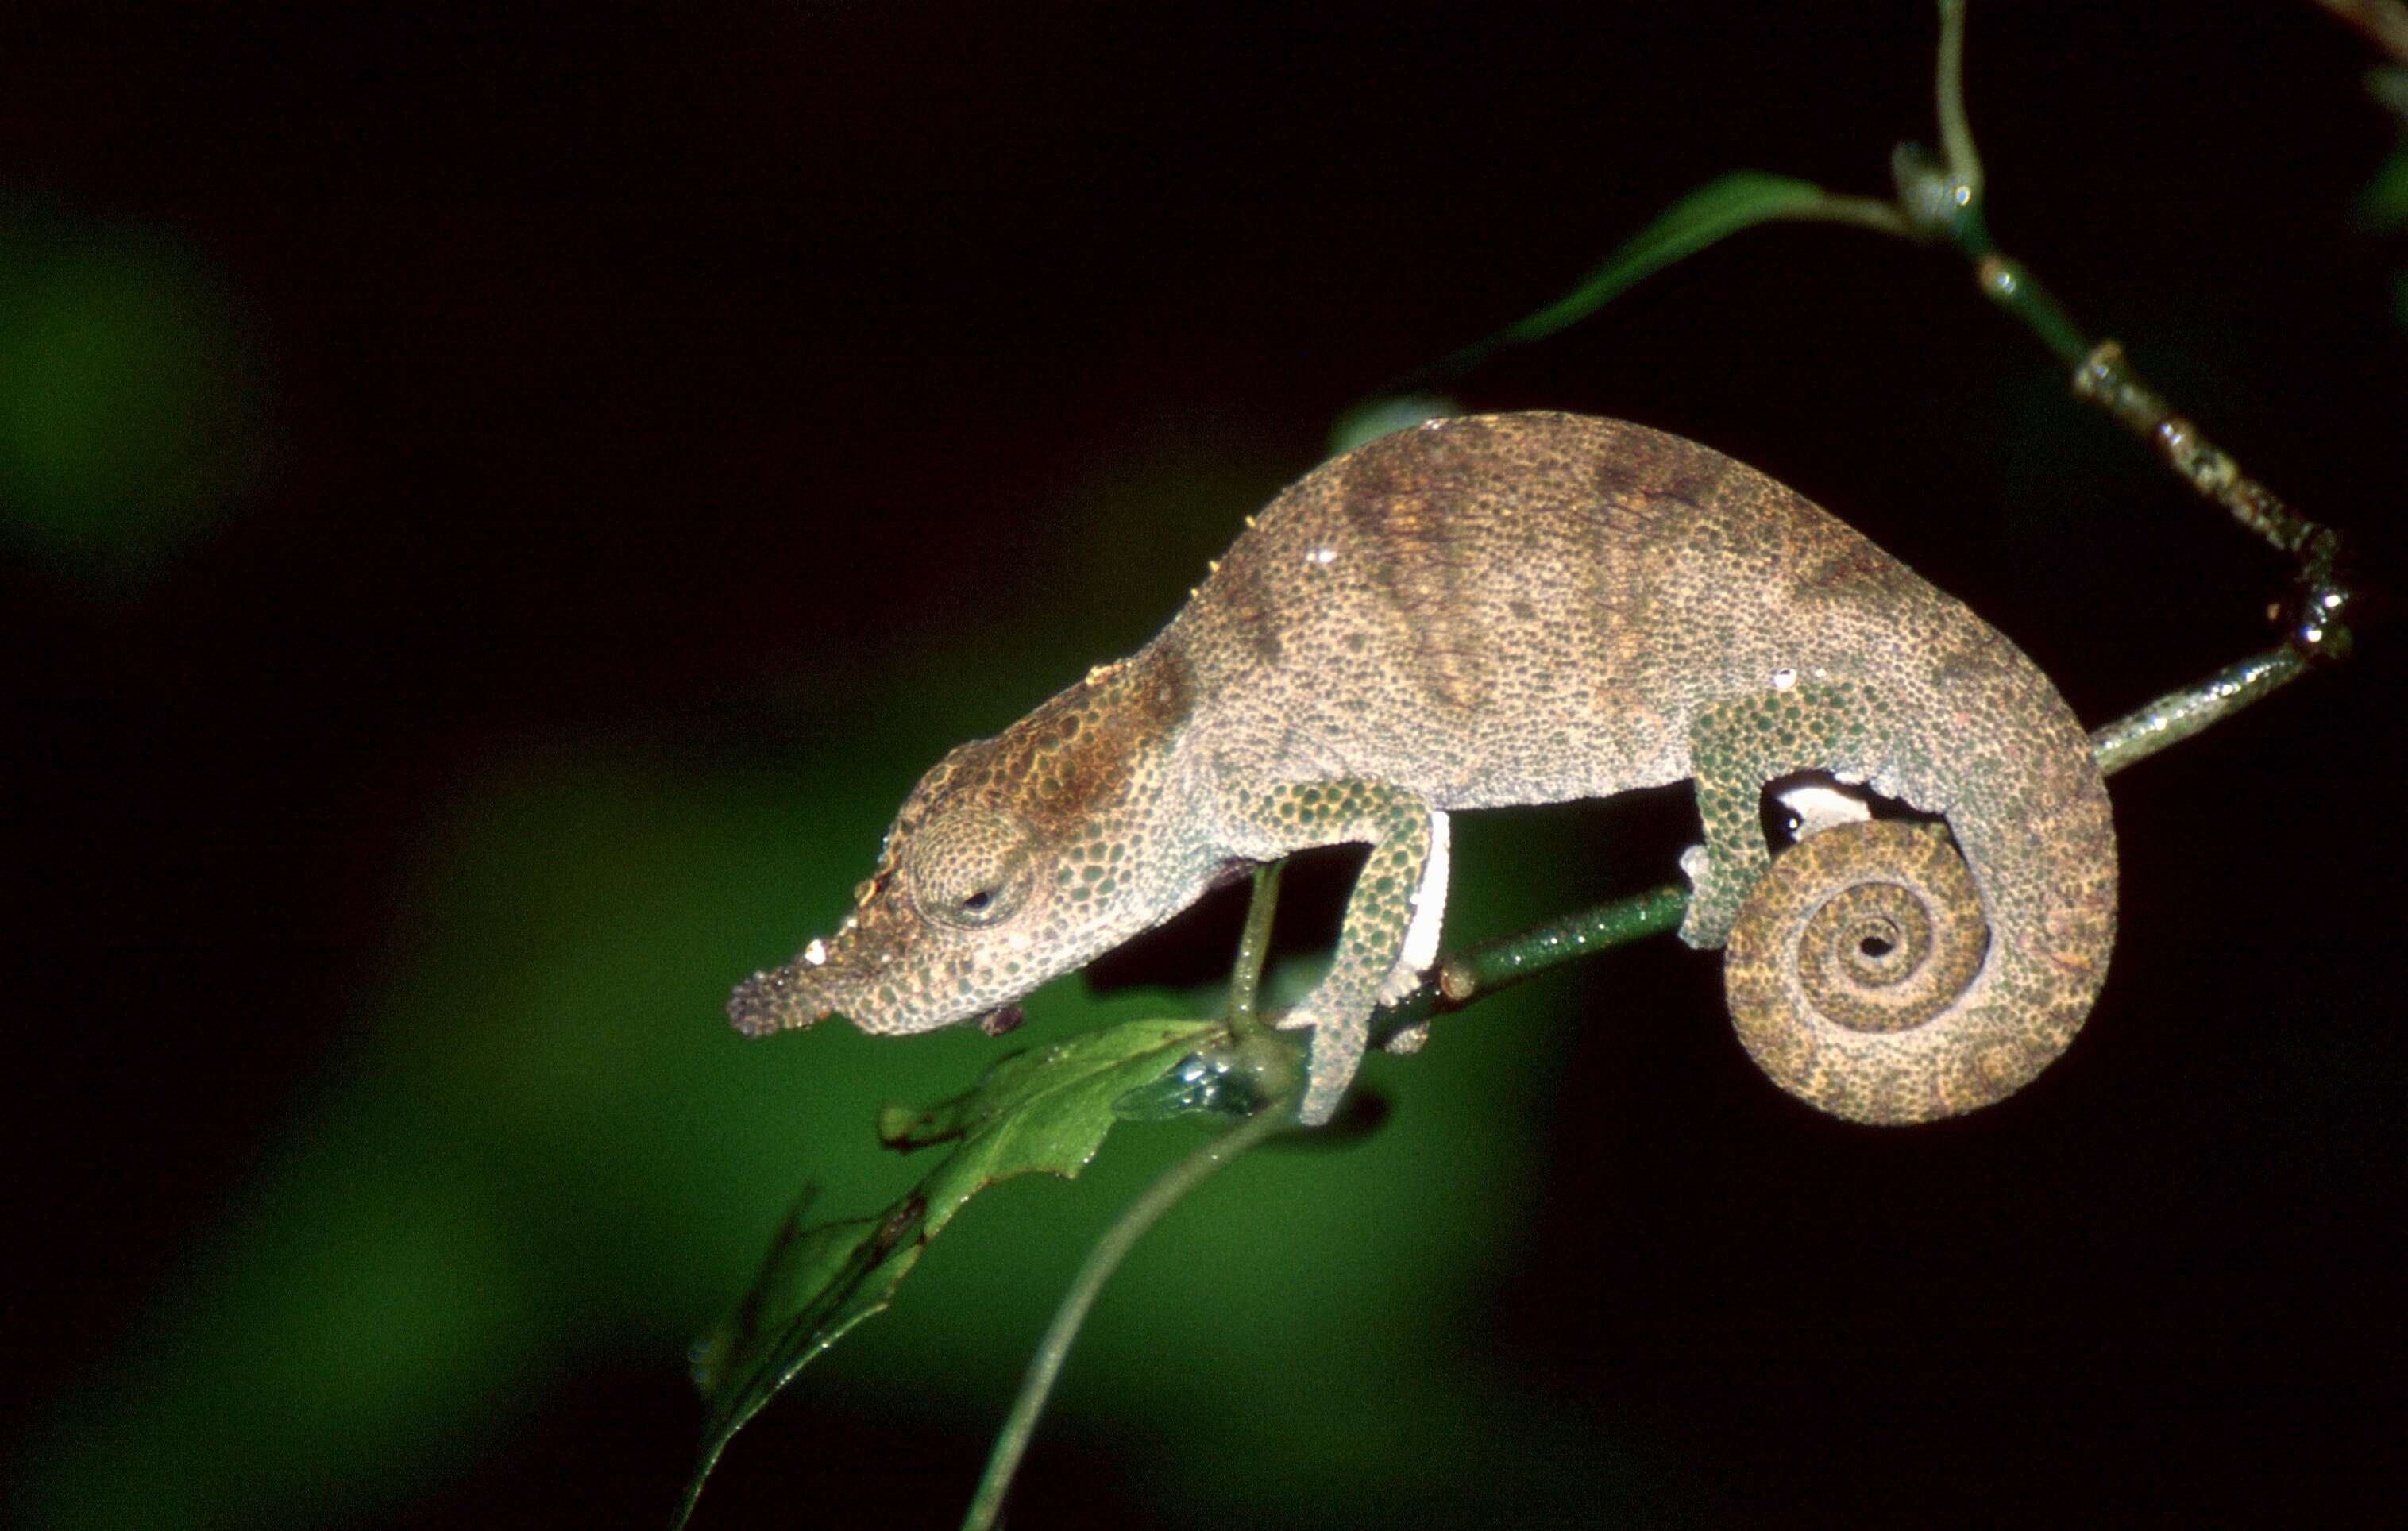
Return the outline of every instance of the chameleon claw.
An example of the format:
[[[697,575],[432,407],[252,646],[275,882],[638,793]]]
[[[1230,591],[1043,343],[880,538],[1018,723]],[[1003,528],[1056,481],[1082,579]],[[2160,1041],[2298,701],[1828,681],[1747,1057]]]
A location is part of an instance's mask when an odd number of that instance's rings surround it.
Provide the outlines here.
[[[1022,1009],[1016,1005],[1007,1005],[978,1018],[977,1023],[981,1031],[990,1037],[999,1037],[1017,1028],[1025,1020]]]

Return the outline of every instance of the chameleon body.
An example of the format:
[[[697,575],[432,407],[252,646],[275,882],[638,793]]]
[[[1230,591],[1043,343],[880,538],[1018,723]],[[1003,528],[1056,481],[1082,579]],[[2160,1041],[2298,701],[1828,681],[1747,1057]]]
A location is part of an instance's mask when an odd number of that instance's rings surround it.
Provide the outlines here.
[[[2114,933],[2115,851],[2108,801],[2084,729],[2042,671],[1970,610],[1788,488],[1710,449],[1635,424],[1555,413],[1440,420],[1368,444],[1311,472],[1260,513],[1163,633],[1132,657],[1098,667],[1000,735],[955,748],[910,793],[839,930],[738,988],[728,1009],[738,1030],[759,1036],[840,1013],[869,1033],[914,1033],[972,1019],[1000,1033],[1026,992],[1174,914],[1237,870],[1318,844],[1369,843],[1328,974],[1280,1023],[1312,1029],[1302,1120],[1327,1121],[1356,1070],[1374,1008],[1405,993],[1436,954],[1451,811],[1592,797],[1694,778],[1705,840],[1682,859],[1694,889],[1681,934],[1694,947],[1727,947],[1727,993],[1746,1049],[1785,1090],[1859,1122],[1914,1122],[1965,1111],[2012,1094],[2067,1047],[2101,985]],[[1761,828],[1763,793],[1802,772],[1819,772],[1944,820],[1947,833],[1842,806],[1775,861]]]

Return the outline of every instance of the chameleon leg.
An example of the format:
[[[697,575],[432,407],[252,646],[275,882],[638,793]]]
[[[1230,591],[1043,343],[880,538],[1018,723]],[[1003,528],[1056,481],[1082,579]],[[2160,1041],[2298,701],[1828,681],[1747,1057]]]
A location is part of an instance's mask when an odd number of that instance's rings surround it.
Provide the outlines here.
[[[1431,815],[1431,842],[1400,957],[1377,994],[1378,1005],[1388,1006],[1402,1000],[1418,987],[1423,975],[1435,962],[1440,942],[1450,866],[1451,822],[1445,812]],[[1427,1040],[1430,1028],[1427,1019],[1399,1028],[1383,1044],[1384,1051],[1400,1056],[1418,1052]]]
[[[1877,705],[1864,689],[1847,684],[1817,686],[1802,684],[1739,698],[1704,709],[1692,724],[1690,751],[1705,843],[1684,853],[1681,866],[1693,883],[1692,901],[1680,931],[1683,941],[1697,948],[1722,948],[1743,901],[1771,864],[1760,820],[1760,797],[1766,783],[1799,771],[1821,769],[1844,770],[1867,737],[1878,737]]]
[[[1348,900],[1331,968],[1319,984],[1278,1023],[1283,1028],[1311,1028],[1306,1087],[1297,1113],[1304,1125],[1321,1125],[1333,1116],[1367,1049],[1369,1019],[1386,987],[1414,957],[1409,937],[1423,937],[1434,954],[1439,909],[1444,894],[1444,865],[1433,846],[1441,840],[1443,820],[1418,795],[1400,788],[1356,780],[1283,786],[1246,806],[1253,824],[1290,851],[1326,844],[1369,842],[1371,850]]]

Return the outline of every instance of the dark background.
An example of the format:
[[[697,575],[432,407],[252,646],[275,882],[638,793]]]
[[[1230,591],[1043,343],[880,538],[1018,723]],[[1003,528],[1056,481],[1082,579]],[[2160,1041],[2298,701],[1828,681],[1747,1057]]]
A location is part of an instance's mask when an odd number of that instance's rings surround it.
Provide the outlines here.
[[[1152,632],[1248,511],[1320,456],[1332,418],[1390,379],[1546,301],[1679,193],[1742,165],[1879,193],[1895,139],[1930,136],[1928,7],[1319,7],[1278,27],[1192,10],[876,6],[44,16],[0,59],[1,468],[15,1202],[15,1511],[31,1524],[657,1524],[698,1425],[679,1347],[739,1290],[785,1196],[818,1174],[835,1212],[868,1212],[908,1182],[858,1147],[870,1103],[958,1089],[993,1052],[968,1037],[891,1054],[830,1034],[749,1049],[716,1028],[717,994],[828,921],[917,770]],[[1025,1524],[1880,1517],[2018,1522],[2396,1512],[2401,1439],[2396,690],[2377,589],[2362,657],[2116,780],[2125,924],[2108,993],[2070,1057],[2010,1106],[1914,1134],[1869,1134],[1791,1107],[1729,1045],[1712,960],[1658,941],[1383,1069],[1390,1143],[1243,1166],[1130,1281],[1170,1281],[1039,1438],[1019,1505]],[[2016,637],[2096,723],[2258,647],[2285,569],[2097,418],[1949,258],[1837,227],[1755,231],[1460,384],[1465,405],[1616,413],[1713,442],[1828,505]],[[2275,490],[2351,537],[2375,586],[2398,571],[2406,249],[2352,218],[2397,134],[2360,87],[2372,50],[2309,6],[1978,8],[1967,73],[2000,236]],[[1183,1139],[961,1225],[963,1246],[1028,1233],[1035,1272],[939,1274],[738,1440],[699,1524],[950,1521],[1078,1243]],[[1663,878],[1684,834],[1678,797],[1629,813],[1558,809],[1470,834],[1455,928],[1467,935]],[[1115,980],[1208,978],[1226,952],[1224,906],[1109,969]],[[453,1258],[463,1205],[516,1287]],[[785,1115],[809,1095],[851,1146],[824,1148]],[[592,993],[640,994],[606,1026]]]

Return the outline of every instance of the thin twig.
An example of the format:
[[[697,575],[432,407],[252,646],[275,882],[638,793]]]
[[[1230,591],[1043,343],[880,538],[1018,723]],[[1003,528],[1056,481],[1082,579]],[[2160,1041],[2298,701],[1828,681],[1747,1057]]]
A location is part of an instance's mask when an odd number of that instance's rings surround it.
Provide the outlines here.
[[[1572,961],[1676,928],[1687,909],[1688,890],[1668,884],[1551,921],[1514,935],[1476,944],[1442,957],[1425,981],[1393,1006],[1381,1009],[1374,1020],[1373,1039],[1378,1043],[1416,1022],[1452,1012]]]
[[[2093,732],[2094,753],[2102,775],[2111,775],[2212,726],[2307,672],[2308,660],[2287,646],[2249,657],[2188,688],[2170,694]]]
[[[1935,96],[1942,148],[1949,173],[1972,201],[1981,197],[1984,182],[1983,169],[1965,108],[1962,84],[1965,16],[1965,0],[1940,0],[1941,36],[1937,55]]]
[[[1226,1165],[1288,1125],[1291,1110],[1284,1100],[1272,1102],[1246,1121],[1198,1148],[1164,1173],[1113,1224],[1094,1246],[1062,1301],[1030,1365],[963,1522],[965,1531],[990,1531],[1078,1332],[1106,1281],[1140,1238],[1168,1209]]]
[[[1269,1029],[1260,1018],[1259,997],[1277,902],[1280,879],[1284,864],[1283,859],[1254,869],[1251,899],[1231,979],[1228,1001],[1228,1020],[1234,1039],[1242,1046]]]

